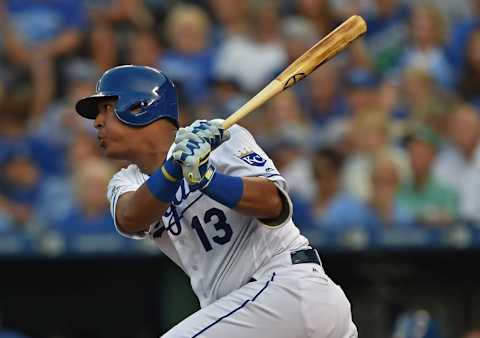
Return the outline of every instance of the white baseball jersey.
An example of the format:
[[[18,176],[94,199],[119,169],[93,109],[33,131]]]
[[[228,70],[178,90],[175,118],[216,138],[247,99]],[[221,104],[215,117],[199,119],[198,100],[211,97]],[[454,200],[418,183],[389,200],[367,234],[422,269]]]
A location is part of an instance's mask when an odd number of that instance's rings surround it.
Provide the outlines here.
[[[273,221],[275,228],[269,228],[263,224],[261,220],[240,213],[221,204],[199,191],[191,192],[184,179],[171,205],[160,220],[150,226],[148,232],[129,237],[138,239],[151,238],[165,254],[184,270],[186,274],[190,277],[192,288],[203,307],[228,294],[244,285],[253,277],[260,276],[277,265],[276,258],[290,251],[308,247],[308,240],[300,234],[298,229],[291,220],[292,208],[291,202],[286,192],[287,188],[285,180],[278,172],[273,163],[255,141],[249,132],[240,126],[236,125],[230,128],[231,138],[210,154],[210,160],[219,172],[232,176],[264,177],[274,182],[282,194],[284,203],[284,211],[279,219]],[[109,183],[108,191],[111,213],[115,221],[115,209],[119,196],[123,193],[136,190],[150,177],[142,172],[137,166],[132,164],[116,173]]]

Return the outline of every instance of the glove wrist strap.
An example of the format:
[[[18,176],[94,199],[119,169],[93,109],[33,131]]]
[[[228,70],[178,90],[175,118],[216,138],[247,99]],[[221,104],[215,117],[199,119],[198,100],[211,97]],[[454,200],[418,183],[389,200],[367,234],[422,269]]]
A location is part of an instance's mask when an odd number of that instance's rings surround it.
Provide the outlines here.
[[[220,203],[232,209],[236,207],[240,201],[242,197],[244,188],[243,181],[240,177],[230,176],[226,175],[213,171],[211,178],[206,183],[201,189],[206,195]]]
[[[168,159],[161,168],[153,173],[150,177],[145,183],[146,186],[152,194],[154,196],[159,200],[164,203],[169,204],[173,198],[175,194],[178,189],[181,182],[181,178],[183,177],[181,167],[179,164],[172,159]]]

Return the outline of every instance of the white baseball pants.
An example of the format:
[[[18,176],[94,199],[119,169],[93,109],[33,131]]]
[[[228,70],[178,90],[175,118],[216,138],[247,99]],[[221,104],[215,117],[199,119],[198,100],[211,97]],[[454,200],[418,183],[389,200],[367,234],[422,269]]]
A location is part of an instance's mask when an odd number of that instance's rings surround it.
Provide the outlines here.
[[[191,315],[167,332],[162,338],[358,338],[357,330],[352,320],[350,304],[341,288],[333,282],[319,265],[312,263],[303,263],[284,267],[254,282],[249,283]]]

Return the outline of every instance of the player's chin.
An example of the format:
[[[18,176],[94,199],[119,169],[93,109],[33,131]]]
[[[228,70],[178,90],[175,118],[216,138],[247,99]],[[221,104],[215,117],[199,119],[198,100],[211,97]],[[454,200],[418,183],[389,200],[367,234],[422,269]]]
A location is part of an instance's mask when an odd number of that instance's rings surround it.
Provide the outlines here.
[[[123,152],[124,154],[124,152],[113,144],[106,143],[102,143],[101,142],[100,147],[104,156],[111,159],[118,159],[122,160],[125,159]]]

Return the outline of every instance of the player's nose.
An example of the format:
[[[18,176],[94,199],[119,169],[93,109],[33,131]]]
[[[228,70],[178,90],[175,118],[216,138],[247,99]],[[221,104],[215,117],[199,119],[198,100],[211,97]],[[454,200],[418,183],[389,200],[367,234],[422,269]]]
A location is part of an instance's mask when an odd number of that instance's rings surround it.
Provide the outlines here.
[[[105,112],[103,109],[99,109],[99,111],[94,121],[94,126],[96,129],[100,129],[100,128],[104,127],[105,123]]]

